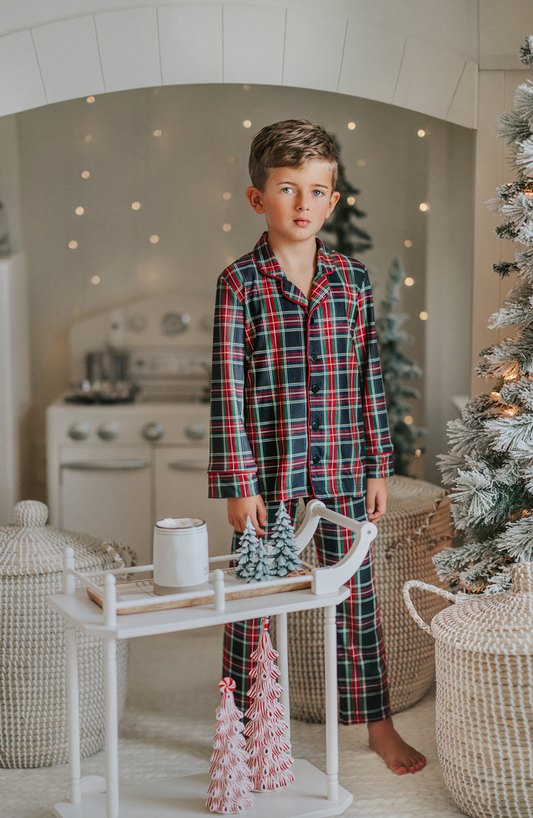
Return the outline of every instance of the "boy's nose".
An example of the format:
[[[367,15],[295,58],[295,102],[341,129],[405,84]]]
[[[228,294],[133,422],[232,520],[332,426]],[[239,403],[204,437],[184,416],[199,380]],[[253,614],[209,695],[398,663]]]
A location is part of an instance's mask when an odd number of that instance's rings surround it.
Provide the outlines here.
[[[302,201],[298,204],[297,209],[300,210],[304,211],[309,210],[309,205],[307,202],[303,201]]]

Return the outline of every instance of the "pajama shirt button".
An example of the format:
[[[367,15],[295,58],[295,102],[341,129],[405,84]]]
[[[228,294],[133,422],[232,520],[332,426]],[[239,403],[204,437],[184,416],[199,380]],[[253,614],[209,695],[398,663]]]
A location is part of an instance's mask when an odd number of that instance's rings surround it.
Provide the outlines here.
[[[311,428],[316,431],[317,430],[319,429],[319,425],[318,421],[314,421]]]
[[[319,386],[317,384],[313,384],[311,388],[311,391],[316,394],[319,390]]]
[[[315,465],[319,463],[320,461],[320,457],[317,455],[315,455],[312,459],[313,464]]]
[[[316,353],[312,353],[310,357],[310,358],[312,362],[316,362],[318,359],[318,355],[317,357]]]

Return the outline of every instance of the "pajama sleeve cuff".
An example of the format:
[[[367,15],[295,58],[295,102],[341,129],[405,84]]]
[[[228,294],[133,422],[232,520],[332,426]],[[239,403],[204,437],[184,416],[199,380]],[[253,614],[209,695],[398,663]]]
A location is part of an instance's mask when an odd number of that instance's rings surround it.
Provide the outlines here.
[[[365,459],[366,473],[366,478],[382,478],[392,476],[394,472],[393,465],[393,455],[389,453],[385,454],[371,456],[367,455]]]
[[[245,497],[254,496],[259,494],[259,486],[256,472],[245,472],[236,474],[228,473],[208,473],[209,498],[222,498]]]

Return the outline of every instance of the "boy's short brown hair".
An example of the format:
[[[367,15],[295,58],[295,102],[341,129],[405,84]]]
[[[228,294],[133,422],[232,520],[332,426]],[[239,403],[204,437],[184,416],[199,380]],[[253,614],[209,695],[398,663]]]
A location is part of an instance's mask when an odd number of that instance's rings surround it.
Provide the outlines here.
[[[312,159],[320,159],[330,164],[332,172],[332,188],[335,189],[338,171],[338,155],[333,137],[320,125],[315,125],[306,119],[291,120],[277,122],[264,128],[255,135],[251,147],[248,167],[253,186],[260,190],[264,189],[270,171],[277,167],[299,167]]]

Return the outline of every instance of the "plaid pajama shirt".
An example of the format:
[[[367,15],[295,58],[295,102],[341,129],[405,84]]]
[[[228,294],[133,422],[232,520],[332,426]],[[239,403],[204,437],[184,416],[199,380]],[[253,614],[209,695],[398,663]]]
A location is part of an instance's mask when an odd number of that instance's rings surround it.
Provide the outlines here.
[[[209,475],[209,497],[262,496],[266,504],[292,501],[299,497],[335,498],[354,503],[364,498],[367,477],[384,477],[392,474],[392,451],[375,332],[372,298],[367,272],[363,264],[328,249],[317,238],[317,265],[309,302],[299,288],[287,279],[271,250],[265,232],[253,250],[226,269],[218,280],[214,322]],[[363,695],[364,664],[352,638],[345,688],[352,702],[341,717],[348,723],[382,718],[387,709],[386,684],[381,683],[382,707],[357,708],[355,698]],[[368,643],[372,629],[375,655],[383,658],[374,585],[359,578],[356,583],[366,586],[354,596],[353,610],[339,630],[359,627],[360,611],[373,609],[374,628],[363,630]],[[227,628],[225,656],[238,652],[236,645],[244,640],[241,662],[256,637],[256,626],[249,623],[237,640],[235,624]],[[346,544],[343,533],[331,538]]]

